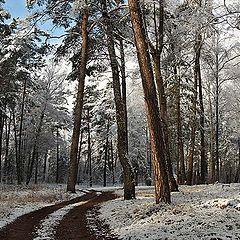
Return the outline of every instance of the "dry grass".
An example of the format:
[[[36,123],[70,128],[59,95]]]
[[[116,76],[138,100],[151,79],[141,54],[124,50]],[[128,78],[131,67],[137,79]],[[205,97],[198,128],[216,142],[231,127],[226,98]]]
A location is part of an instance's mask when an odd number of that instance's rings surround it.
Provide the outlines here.
[[[54,203],[58,201],[67,200],[71,197],[70,196],[66,191],[64,186],[58,186],[36,185],[32,185],[28,187],[24,186],[15,186],[1,185],[0,188],[0,205],[4,203],[12,204],[10,203],[18,204],[39,203]]]

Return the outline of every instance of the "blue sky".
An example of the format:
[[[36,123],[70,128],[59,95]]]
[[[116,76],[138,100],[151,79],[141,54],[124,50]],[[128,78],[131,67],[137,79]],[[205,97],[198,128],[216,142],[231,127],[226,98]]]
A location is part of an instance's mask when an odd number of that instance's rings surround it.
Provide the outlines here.
[[[28,12],[25,6],[25,2],[27,2],[24,0],[5,0],[6,4],[5,2],[4,8],[10,12],[12,17],[14,18],[18,17],[23,18],[28,14]]]
[[[30,13],[26,7],[26,0],[5,0],[4,8],[10,13],[12,18],[16,18],[19,17],[20,19],[24,18],[28,15],[30,14]],[[51,21],[47,21],[44,25],[40,26],[38,26],[44,30],[51,30],[53,26],[51,23]],[[59,28],[55,29],[54,27],[54,31],[53,34],[56,35],[62,35],[64,31],[62,28]],[[58,39],[52,39],[51,42],[53,43],[61,41]]]

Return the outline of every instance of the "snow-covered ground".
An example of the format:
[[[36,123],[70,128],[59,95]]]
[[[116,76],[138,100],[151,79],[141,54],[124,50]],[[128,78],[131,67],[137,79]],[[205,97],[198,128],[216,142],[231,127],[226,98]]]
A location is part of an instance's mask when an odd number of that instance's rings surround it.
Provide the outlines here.
[[[232,184],[228,185],[216,184],[215,185],[181,186],[179,192],[172,193],[172,204],[168,205],[164,204],[155,205],[154,187],[137,187],[137,200],[123,201],[122,197],[117,199],[104,203],[101,208],[100,220],[105,222],[110,225],[112,232],[125,240],[150,239],[148,240],[172,239],[183,240],[207,239],[211,240],[218,239],[240,239],[240,184]],[[45,185],[25,187],[0,185],[0,228],[24,214],[40,208],[44,206],[53,204],[57,202],[71,199],[84,194],[79,191],[78,194],[67,194],[65,185]],[[54,233],[54,228],[68,212],[76,206],[76,204],[71,204],[49,215],[42,220],[40,228],[36,230],[36,239],[50,239]],[[122,196],[123,192],[121,187],[113,188],[95,188],[96,191],[113,191]]]
[[[57,185],[51,184],[53,185],[32,185],[28,187],[24,186],[0,185],[0,228],[4,227],[7,224],[13,221],[18,217],[43,207],[54,204],[60,201],[65,201],[82,195],[82,192],[78,192],[75,194],[66,193],[66,185]]]
[[[181,186],[179,192],[172,193],[172,204],[168,205],[164,204],[155,205],[154,192],[153,188],[141,188],[137,190],[137,200],[123,201],[122,198],[116,199],[103,204],[101,208],[101,213],[100,218],[110,225],[112,232],[125,240],[150,239],[150,240],[171,239],[193,240],[198,239],[240,239],[240,184],[232,184],[228,185],[217,184],[213,185]]]

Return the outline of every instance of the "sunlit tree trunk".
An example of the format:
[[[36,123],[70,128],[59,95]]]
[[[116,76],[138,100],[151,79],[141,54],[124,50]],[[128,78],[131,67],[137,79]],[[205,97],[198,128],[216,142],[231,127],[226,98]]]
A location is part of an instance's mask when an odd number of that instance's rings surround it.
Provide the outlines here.
[[[86,71],[86,68],[88,56],[88,31],[87,26],[88,28],[88,12],[85,8],[82,18],[81,26],[82,44],[80,60],[79,74],[78,81],[78,89],[77,94],[76,105],[74,111],[74,123],[70,152],[70,160],[68,174],[67,187],[67,191],[73,192],[74,194],[75,190],[75,186],[77,181],[77,173],[78,168],[77,163],[78,163],[77,159],[78,151],[79,139],[81,123],[82,118],[83,100]]]
[[[155,46],[149,41],[153,62],[155,77],[158,93],[158,97],[160,108],[160,116],[163,123],[163,129],[165,148],[165,152],[167,169],[170,186],[171,191],[178,191],[178,186],[174,177],[173,172],[171,157],[169,145],[169,133],[168,120],[167,105],[167,101],[165,93],[165,89],[161,71],[161,55],[163,47],[164,27],[164,11],[163,2],[164,1],[160,0],[158,5],[159,7],[158,9],[159,11],[157,15],[156,5],[154,3],[153,9],[153,13],[155,40]]]
[[[135,39],[136,46],[138,55],[138,59],[142,80],[143,89],[145,98],[145,102],[147,110],[147,116],[148,120],[151,139],[153,162],[155,178],[155,187],[156,203],[162,202],[169,203],[171,202],[170,197],[170,190],[168,181],[168,177],[166,165],[166,159],[164,145],[164,141],[159,109],[157,98],[157,94],[151,62],[150,55],[148,49],[146,34],[142,18],[142,14],[139,0],[129,0],[129,6],[131,18]]]
[[[166,99],[164,85],[161,72],[160,63],[160,54],[156,53],[152,53],[153,60],[154,64],[154,69],[157,87],[158,91],[160,108],[160,114],[163,125],[163,129],[165,148],[165,152],[167,169],[170,186],[171,191],[178,191],[178,186],[174,177],[173,172],[170,150],[169,145],[169,133],[168,122],[167,105],[167,101]]]

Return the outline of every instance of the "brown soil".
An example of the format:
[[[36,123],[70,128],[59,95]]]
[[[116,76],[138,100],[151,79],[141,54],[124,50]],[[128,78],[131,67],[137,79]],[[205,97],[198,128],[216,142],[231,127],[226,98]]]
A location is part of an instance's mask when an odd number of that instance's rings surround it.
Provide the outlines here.
[[[97,210],[100,203],[116,198],[116,195],[110,192],[104,192],[100,195],[98,195],[93,191],[88,193],[81,197],[43,208],[20,217],[0,230],[0,240],[32,240],[34,237],[34,233],[38,227],[41,221],[50,214],[70,204],[88,201],[81,205],[74,208],[65,216],[57,227],[55,239],[58,240],[69,240],[88,239],[92,240],[99,239],[105,239],[109,240],[114,239],[119,239],[109,234],[109,230],[108,226],[98,221],[97,216],[98,212]],[[90,210],[95,217],[94,225],[97,231],[91,231],[87,225],[87,215]]]
[[[97,217],[98,213],[99,204],[106,201],[116,198],[116,195],[109,192],[105,192],[100,195],[95,195],[91,200],[84,204],[74,208],[63,218],[56,232],[56,240],[76,240],[81,239],[96,240],[94,239],[110,240],[112,239],[117,240],[118,238],[110,234],[108,226],[103,223],[99,221]],[[91,212],[91,223],[92,224],[87,224],[87,214]],[[95,228],[92,230],[88,227],[91,226]],[[96,220],[93,223],[92,220],[94,219]]]

